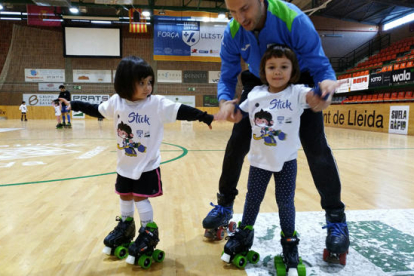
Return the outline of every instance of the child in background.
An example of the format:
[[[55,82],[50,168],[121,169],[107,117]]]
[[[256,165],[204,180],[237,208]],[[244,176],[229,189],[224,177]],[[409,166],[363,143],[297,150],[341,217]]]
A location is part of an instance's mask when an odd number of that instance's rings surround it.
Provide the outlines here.
[[[19,109],[21,112],[21,121],[23,121],[23,117],[26,122],[27,120],[26,114],[27,112],[27,107],[24,100],[23,102],[22,100],[22,103],[19,108]]]
[[[159,229],[153,218],[153,209],[149,199],[163,195],[160,167],[161,158],[160,153],[160,148],[163,137],[164,124],[173,122],[177,120],[198,120],[208,125],[210,129],[214,117],[195,108],[182,104],[173,102],[160,95],[152,95],[155,78],[153,70],[149,64],[139,57],[131,56],[122,59],[117,68],[114,85],[116,93],[108,100],[98,105],[85,102],[75,101],[69,102],[64,99],[59,99],[73,110],[83,112],[91,116],[98,117],[102,116],[114,120],[114,130],[117,136],[117,177],[115,185],[115,191],[120,197],[120,216],[115,220],[120,221],[115,228],[104,240],[105,248],[103,253],[110,254],[116,253],[119,246],[132,240],[135,235],[134,210],[136,208],[139,214],[141,227],[137,239],[129,247],[129,255],[126,262],[132,264],[137,263],[144,267],[148,267],[150,262],[145,261],[145,254],[151,254],[155,260],[162,261],[164,255],[152,253],[159,240]]]
[[[53,108],[54,106],[54,110],[58,125],[57,123],[56,127],[58,129],[64,128],[63,127],[63,125],[61,123],[61,105],[59,100],[53,100],[52,103]]]
[[[234,116],[237,123],[245,116],[249,116],[252,129],[252,136],[249,155],[250,167],[248,182],[248,189],[242,219],[234,235],[229,237],[224,249],[222,260],[230,263],[238,253],[248,252],[253,243],[254,232],[253,228],[270,179],[273,174],[275,181],[276,202],[278,206],[281,230],[281,244],[283,248],[283,262],[289,275],[297,275],[298,271],[306,268],[299,262],[298,245],[299,241],[298,234],[295,230],[295,207],[294,202],[297,168],[297,152],[301,145],[299,135],[300,117],[305,108],[318,108],[313,101],[314,94],[311,89],[301,85],[293,85],[299,80],[300,70],[298,62],[294,52],[286,46],[280,45],[275,45],[269,47],[263,56],[260,65],[260,78],[265,85],[257,86],[248,94],[248,98],[237,109]],[[216,115],[216,119],[225,119],[220,112]]]

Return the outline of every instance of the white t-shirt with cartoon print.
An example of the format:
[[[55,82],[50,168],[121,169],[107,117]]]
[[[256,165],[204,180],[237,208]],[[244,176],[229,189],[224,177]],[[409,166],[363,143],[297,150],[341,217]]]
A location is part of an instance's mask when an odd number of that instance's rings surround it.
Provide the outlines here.
[[[311,89],[302,85],[290,85],[283,91],[276,93],[269,93],[267,84],[261,86],[257,86],[248,94],[248,98],[240,105],[240,109],[249,113],[249,117],[252,128],[252,136],[248,158],[250,165],[256,167],[270,171],[277,172],[281,171],[285,162],[293,160],[297,158],[297,152],[301,145],[299,137],[300,117],[305,108],[309,108],[306,102],[306,95]]]
[[[114,120],[114,126],[117,137],[117,153],[118,157],[117,164],[117,173],[125,177],[132,179],[139,179],[143,172],[154,170],[159,167],[161,162],[160,149],[164,131],[164,124],[176,121],[178,109],[182,104],[173,102],[160,95],[152,95],[144,100],[133,102],[120,98],[118,94],[114,94],[109,100],[100,104],[98,109],[101,114],[106,118]]]

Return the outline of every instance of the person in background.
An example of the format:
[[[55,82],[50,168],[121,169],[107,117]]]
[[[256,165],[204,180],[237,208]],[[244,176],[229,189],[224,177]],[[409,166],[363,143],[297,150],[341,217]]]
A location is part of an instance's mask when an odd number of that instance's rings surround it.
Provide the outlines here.
[[[19,109],[21,112],[21,120],[22,122],[24,117],[24,121],[27,121],[27,116],[26,118],[27,111],[27,107],[25,101],[22,101],[22,103],[19,108]]]

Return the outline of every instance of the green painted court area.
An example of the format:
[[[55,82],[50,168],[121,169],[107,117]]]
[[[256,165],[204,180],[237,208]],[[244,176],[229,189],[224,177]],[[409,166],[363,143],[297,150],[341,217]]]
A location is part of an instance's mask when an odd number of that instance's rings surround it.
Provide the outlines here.
[[[414,276],[414,210],[410,209],[403,210],[382,210],[346,211],[351,244],[347,258],[347,264],[343,266],[339,264],[330,264],[323,261],[322,256],[327,231],[321,228],[324,224],[324,212],[298,212],[296,216],[296,228],[300,235],[299,252],[306,266],[307,276],[341,275],[345,276],[398,275]],[[280,230],[278,213],[260,213],[255,226],[255,239],[252,249],[260,253],[260,260],[256,265],[248,264],[245,269],[248,276],[267,275],[277,275],[274,265],[274,257],[282,253],[280,242]],[[241,221],[241,213],[233,216],[234,221]]]

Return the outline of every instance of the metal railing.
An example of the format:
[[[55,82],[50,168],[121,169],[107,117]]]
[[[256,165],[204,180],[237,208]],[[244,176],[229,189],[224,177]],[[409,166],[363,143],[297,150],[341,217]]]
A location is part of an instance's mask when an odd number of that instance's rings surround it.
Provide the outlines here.
[[[365,43],[342,57],[331,57],[330,60],[332,66],[334,70],[338,73],[346,71],[347,69],[355,67],[361,60],[372,55],[389,46],[391,41],[391,37],[389,33],[384,35],[380,35]]]

